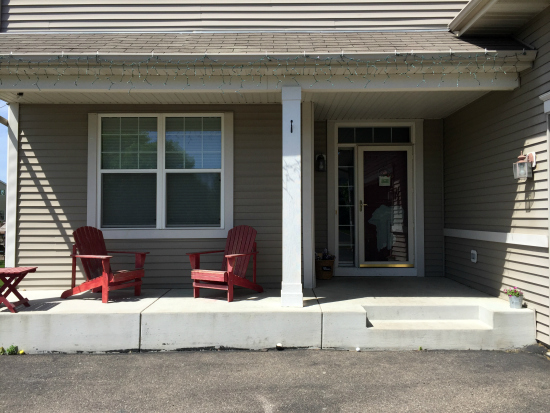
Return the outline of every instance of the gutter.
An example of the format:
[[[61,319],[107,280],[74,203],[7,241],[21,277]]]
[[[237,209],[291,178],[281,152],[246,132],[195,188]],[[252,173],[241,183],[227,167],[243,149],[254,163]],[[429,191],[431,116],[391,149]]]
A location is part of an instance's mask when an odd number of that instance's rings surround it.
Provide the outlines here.
[[[485,14],[493,5],[500,0],[471,0],[453,20],[448,25],[449,29],[459,37],[465,34],[471,26]]]

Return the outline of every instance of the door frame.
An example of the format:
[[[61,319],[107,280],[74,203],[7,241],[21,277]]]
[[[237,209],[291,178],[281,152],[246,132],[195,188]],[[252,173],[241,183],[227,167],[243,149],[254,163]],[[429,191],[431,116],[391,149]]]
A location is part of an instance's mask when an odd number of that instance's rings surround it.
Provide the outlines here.
[[[336,256],[334,270],[334,276],[425,276],[424,257],[424,186],[423,133],[423,120],[408,119],[406,120],[397,120],[327,121],[327,196],[328,250]],[[357,147],[362,146],[383,147],[390,151],[392,147],[397,148],[408,146],[412,148],[412,178],[412,189],[413,193],[412,202],[412,223],[414,242],[414,254],[411,258],[414,266],[410,268],[360,268],[358,258],[358,231],[355,231],[355,267],[338,267],[338,222],[337,181],[338,172],[337,155],[338,148],[337,135],[338,127],[390,127],[392,126],[409,126],[411,130],[411,144],[382,144],[378,143],[362,145],[341,145]],[[359,211],[355,207],[355,221],[357,224]],[[358,170],[357,153],[356,149],[356,184]],[[359,193],[355,190],[356,203],[357,205]]]

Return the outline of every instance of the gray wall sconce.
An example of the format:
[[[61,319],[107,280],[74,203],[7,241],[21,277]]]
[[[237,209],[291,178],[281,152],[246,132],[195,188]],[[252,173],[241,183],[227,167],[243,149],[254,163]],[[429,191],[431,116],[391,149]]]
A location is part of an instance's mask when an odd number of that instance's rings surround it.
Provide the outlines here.
[[[326,160],[326,155],[322,154],[318,154],[315,159],[316,159],[315,163],[316,169],[316,171],[322,172],[326,172],[327,167]]]
[[[533,152],[524,155],[522,150],[517,162],[513,164],[514,179],[525,179],[532,178],[533,174],[532,175],[532,171],[536,166],[536,154]]]

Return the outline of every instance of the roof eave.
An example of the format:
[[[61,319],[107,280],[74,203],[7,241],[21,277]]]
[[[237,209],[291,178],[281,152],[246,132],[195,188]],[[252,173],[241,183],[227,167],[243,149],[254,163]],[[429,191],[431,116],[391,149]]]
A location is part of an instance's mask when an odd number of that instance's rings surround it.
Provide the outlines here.
[[[471,26],[489,10],[493,5],[500,0],[471,0],[452,21],[448,25],[449,29],[459,37],[465,34]]]

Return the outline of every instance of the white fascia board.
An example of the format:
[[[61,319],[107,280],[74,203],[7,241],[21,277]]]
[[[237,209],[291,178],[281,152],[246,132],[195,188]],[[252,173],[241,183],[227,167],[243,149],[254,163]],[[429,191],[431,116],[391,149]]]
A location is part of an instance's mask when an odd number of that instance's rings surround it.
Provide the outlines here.
[[[459,37],[465,34],[470,27],[490,9],[499,0],[471,0],[453,20],[448,25],[449,29]]]
[[[353,76],[336,75],[332,76],[297,76],[292,80],[275,76],[265,76],[262,82],[245,75],[242,83],[239,78],[233,80],[233,84],[228,84],[228,76],[190,77],[172,78],[166,85],[164,76],[150,77],[147,82],[134,76],[131,86],[129,82],[131,76],[126,76],[122,81],[111,84],[109,80],[73,76],[65,76],[58,80],[52,76],[39,80],[18,78],[14,76],[2,76],[3,92],[38,92],[37,85],[41,92],[54,92],[65,93],[69,92],[92,93],[126,92],[137,93],[141,91],[152,93],[185,93],[186,91],[208,93],[235,92],[239,93],[256,92],[271,92],[280,91],[286,84],[298,86],[303,90],[311,92],[378,91],[424,91],[428,90],[447,91],[510,91],[519,87],[519,79],[517,73],[512,72],[500,73],[478,73],[474,76],[467,73],[425,74],[409,74],[405,75],[393,74],[389,78],[383,74],[365,77],[361,75]]]

